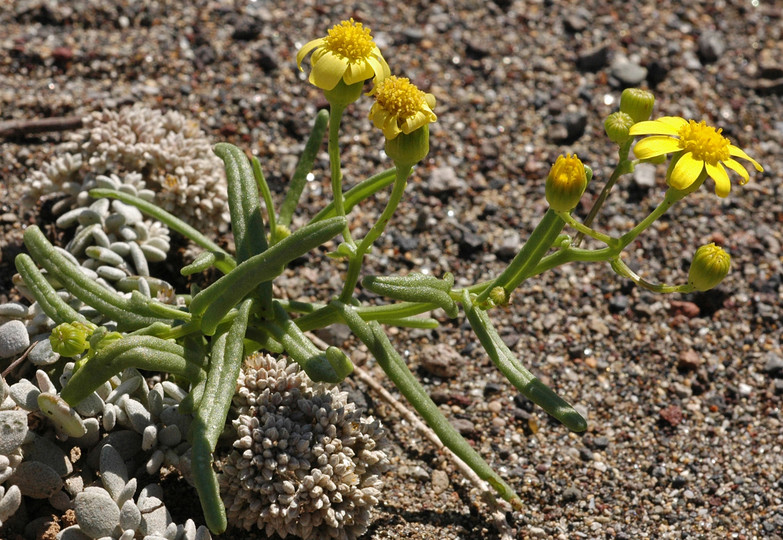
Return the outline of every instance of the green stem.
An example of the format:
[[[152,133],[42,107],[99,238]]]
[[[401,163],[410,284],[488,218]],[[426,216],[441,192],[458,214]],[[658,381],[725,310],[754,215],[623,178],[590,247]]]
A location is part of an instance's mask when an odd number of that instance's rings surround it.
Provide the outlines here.
[[[641,222],[635,226],[632,230],[620,237],[620,249],[624,249],[629,244],[642,232],[671,208],[677,202],[683,198],[688,193],[671,188],[666,191],[663,201]]]
[[[326,132],[329,119],[329,115],[326,110],[320,110],[316,116],[312,130],[293,175],[284,199],[280,207],[278,223],[288,227],[291,223],[293,214],[297,206],[307,180],[307,175],[312,171],[314,162]]]
[[[340,313],[342,318],[352,331],[368,348],[384,371],[400,391],[433,430],[441,441],[473,470],[482,479],[489,482],[496,491],[516,508],[521,509],[523,504],[511,487],[495,472],[449,422],[419,383],[391,344],[388,338],[377,322],[365,322],[354,309],[335,300],[332,304]]]
[[[79,403],[105,382],[128,367],[168,373],[182,377],[191,382],[197,382],[205,376],[204,371],[197,365],[188,361],[184,356],[185,352],[183,347],[171,341],[161,339],[151,336],[125,336],[101,349],[80,368],[73,375],[61,392],[61,397],[72,406]]]
[[[256,157],[252,157],[251,162],[253,172],[257,185],[266,206],[270,232],[270,244],[274,244],[276,239],[276,217],[271,192],[260,165],[260,163]]]
[[[526,274],[537,265],[544,255],[550,248],[555,240],[560,234],[565,224],[554,210],[549,209],[532,233],[529,239],[507,267],[490,285],[479,294],[477,301],[479,305],[483,304],[487,299],[491,290],[496,287],[503,287],[508,295],[526,279]]]
[[[392,183],[396,176],[395,168],[391,168],[383,171],[361,182],[344,193],[344,204],[345,212],[350,212],[355,205],[368,198]],[[337,215],[334,201],[332,201],[312,218],[310,223],[320,221]]]
[[[478,309],[470,300],[470,296],[466,290],[463,294],[462,302],[470,324],[483,347],[495,365],[514,386],[524,395],[571,430],[577,432],[585,431],[587,427],[586,421],[574,408],[526,369],[507,347],[498,334],[485,310]]]
[[[566,212],[558,212],[558,216],[567,224],[578,231],[581,235],[587,235],[608,245],[614,247],[618,244],[618,240],[591,228],[583,224],[576,221],[570,213]]]
[[[89,191],[90,198],[110,198],[119,200],[135,207],[145,214],[164,224],[206,250],[215,252],[221,255],[215,262],[215,267],[223,273],[227,273],[236,266],[234,259],[224,250],[196,229],[152,203],[126,193],[108,189],[96,188]]]
[[[129,299],[121,296],[90,279],[76,266],[55,249],[38,227],[33,225],[25,230],[23,238],[32,258],[71,293],[84,303],[94,308],[117,323],[119,328],[133,330],[141,328],[161,320],[156,309],[149,307],[155,300],[149,299],[132,303]],[[166,318],[187,318],[179,315]]]
[[[265,251],[249,258],[240,264],[231,272],[197,294],[190,303],[190,311],[195,316],[202,316],[201,327],[204,334],[212,335],[220,322],[226,314],[261,283],[269,282],[283,272],[286,264],[334,237],[345,225],[345,218],[332,218],[329,220],[303,227]]]
[[[628,160],[628,156],[633,140],[631,139],[619,147],[618,153],[619,157],[618,164],[615,168],[610,178],[604,187],[596,200],[587,216],[583,222],[586,227],[590,227],[615,184],[622,175],[632,171],[632,163]],[[578,248],[585,234],[580,231],[575,237],[572,244]]]
[[[340,302],[348,302],[353,295],[354,290],[358,281],[364,255],[370,250],[373,243],[384,231],[389,221],[393,215],[402,198],[412,166],[408,166],[401,168],[397,168],[395,181],[388,201],[380,217],[367,234],[356,249],[355,254],[351,257],[345,282],[340,298]]]
[[[675,286],[650,282],[642,278],[632,270],[618,257],[612,260],[611,265],[613,270],[619,275],[631,280],[637,285],[653,292],[660,293],[688,293],[693,291],[694,287],[689,284]]]
[[[76,322],[86,323],[87,319],[76,311],[61,298],[40,271],[33,260],[26,254],[18,254],[15,259],[15,265],[26,286],[33,295],[44,313],[57,324]]]
[[[328,151],[330,162],[331,180],[335,212],[338,217],[345,217],[346,215],[344,204],[342,182],[341,162],[339,144],[339,133],[341,121],[346,105],[339,105],[331,104],[330,110],[328,146]],[[354,242],[351,236],[347,220],[343,232],[344,240],[353,248]]]

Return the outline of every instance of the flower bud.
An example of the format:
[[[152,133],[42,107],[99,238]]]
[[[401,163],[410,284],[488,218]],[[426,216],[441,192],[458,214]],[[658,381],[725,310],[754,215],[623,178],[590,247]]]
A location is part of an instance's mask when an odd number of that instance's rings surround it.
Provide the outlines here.
[[[635,123],[648,120],[651,116],[655,99],[653,94],[649,91],[638,88],[627,88],[621,93],[620,107],[620,111],[629,115]]]
[[[626,113],[618,111],[609,115],[606,119],[604,125],[607,136],[615,143],[620,145],[628,141],[631,137],[629,134],[630,127],[635,123],[632,117]]]
[[[489,292],[489,297],[496,306],[507,306],[510,302],[510,296],[502,286],[496,286]]]
[[[588,179],[584,166],[577,156],[569,154],[565,156],[560,155],[551,169],[546,181],[545,193],[547,201],[553,210],[567,212],[576,207],[588,183]]]
[[[92,329],[84,323],[78,322],[60,324],[53,329],[49,338],[53,351],[64,357],[73,357],[83,353],[89,348],[89,343],[88,338],[92,333]]]
[[[689,276],[688,283],[695,289],[699,291],[706,291],[715,287],[724,279],[730,268],[730,255],[720,247],[711,242],[698,248],[693,258],[689,272]]]
[[[408,134],[402,132],[392,139],[387,139],[385,145],[385,153],[399,166],[410,165],[414,165],[424,159],[427,155],[429,151],[429,129],[427,124]]]

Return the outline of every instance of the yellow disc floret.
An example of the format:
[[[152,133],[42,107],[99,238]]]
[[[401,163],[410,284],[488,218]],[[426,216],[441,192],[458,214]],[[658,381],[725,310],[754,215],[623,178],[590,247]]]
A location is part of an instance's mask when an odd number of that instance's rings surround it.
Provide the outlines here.
[[[395,115],[402,120],[409,118],[419,111],[425,100],[425,93],[420,90],[410,82],[408,78],[399,78],[395,76],[391,76],[376,87],[376,91],[374,92],[378,105],[390,113]]]
[[[342,22],[329,30],[327,36],[310,41],[299,50],[296,58],[298,67],[302,69],[302,62],[311,51],[311,71],[309,77],[311,83],[325,91],[332,91],[341,84],[348,86],[357,85],[373,78],[377,82],[390,75],[389,67],[371,36],[369,29],[351,19]],[[341,95],[341,90],[337,89],[338,96],[326,96],[345,101],[351,101]],[[361,86],[358,90],[352,93],[357,97],[361,94]]]
[[[433,111],[435,100],[434,96],[420,90],[406,78],[391,76],[377,83],[370,93],[376,100],[370,112],[370,118],[376,127],[382,130],[387,139],[393,139],[400,133],[408,134],[438,119]]]
[[[363,60],[370,56],[375,46],[372,38],[370,29],[363,26],[362,23],[357,23],[352,19],[344,21],[328,30],[328,34],[324,39],[324,48],[352,63]]]
[[[689,120],[687,124],[683,125],[678,131],[679,138],[679,146],[686,151],[692,152],[693,158],[714,165],[719,162],[727,160],[731,158],[729,149],[730,141],[721,135],[722,129],[717,129],[711,126],[706,125],[704,121],[698,123],[693,120]]]

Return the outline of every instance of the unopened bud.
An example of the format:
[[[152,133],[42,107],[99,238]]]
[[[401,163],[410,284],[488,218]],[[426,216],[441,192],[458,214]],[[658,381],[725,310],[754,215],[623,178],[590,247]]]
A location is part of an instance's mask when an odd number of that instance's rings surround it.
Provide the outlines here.
[[[584,166],[575,153],[572,157],[569,153],[567,156],[560,155],[551,169],[546,181],[545,195],[548,203],[553,210],[567,212],[576,207],[589,181]]]
[[[630,127],[635,123],[632,117],[626,113],[618,111],[609,115],[606,119],[604,125],[607,136],[615,143],[620,145],[628,141],[631,137],[629,134]]]
[[[502,286],[496,286],[489,292],[489,297],[496,306],[507,306],[510,301],[510,296]]]
[[[689,272],[689,284],[699,291],[706,291],[715,287],[723,280],[728,273],[730,268],[730,255],[720,247],[711,242],[698,248],[693,258]]]
[[[638,88],[627,88],[621,93],[620,107],[620,111],[627,114],[636,122],[648,121],[651,116],[655,100],[654,95],[649,91]]]
[[[49,338],[53,351],[64,357],[73,357],[83,353],[89,348],[89,337],[92,333],[92,329],[84,323],[78,322],[60,324],[53,329]]]

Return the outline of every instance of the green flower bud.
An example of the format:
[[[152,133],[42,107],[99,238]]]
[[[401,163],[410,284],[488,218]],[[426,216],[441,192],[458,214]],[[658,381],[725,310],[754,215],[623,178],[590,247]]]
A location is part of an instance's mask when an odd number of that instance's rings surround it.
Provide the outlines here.
[[[490,290],[489,296],[490,300],[497,306],[507,306],[510,302],[510,296],[502,286],[497,286]]]
[[[64,357],[73,357],[83,353],[89,348],[89,337],[92,333],[92,328],[85,324],[80,322],[60,324],[53,329],[49,338],[53,351]]]
[[[408,134],[402,132],[392,139],[387,139],[385,145],[385,153],[399,166],[411,166],[419,162],[426,157],[429,151],[429,129],[427,124]]]
[[[620,107],[620,111],[627,114],[636,122],[648,121],[651,116],[655,99],[653,94],[649,91],[638,88],[627,88],[621,93]]]
[[[560,155],[551,169],[547,178],[545,192],[547,201],[553,210],[567,212],[576,207],[588,183],[588,179],[584,166],[577,156],[569,154],[565,156]]]
[[[689,276],[688,283],[695,289],[699,291],[706,291],[715,287],[723,280],[728,273],[730,268],[730,255],[720,247],[711,242],[698,248],[693,258],[689,272]]]
[[[628,141],[631,137],[629,134],[630,127],[635,123],[633,118],[626,113],[618,111],[609,115],[606,119],[604,125],[607,136],[615,143],[620,145]]]
[[[364,81],[359,82],[349,85],[344,82],[342,78],[334,88],[330,90],[323,90],[325,98],[331,104],[329,105],[344,107],[358,100],[362,93],[364,85]]]

